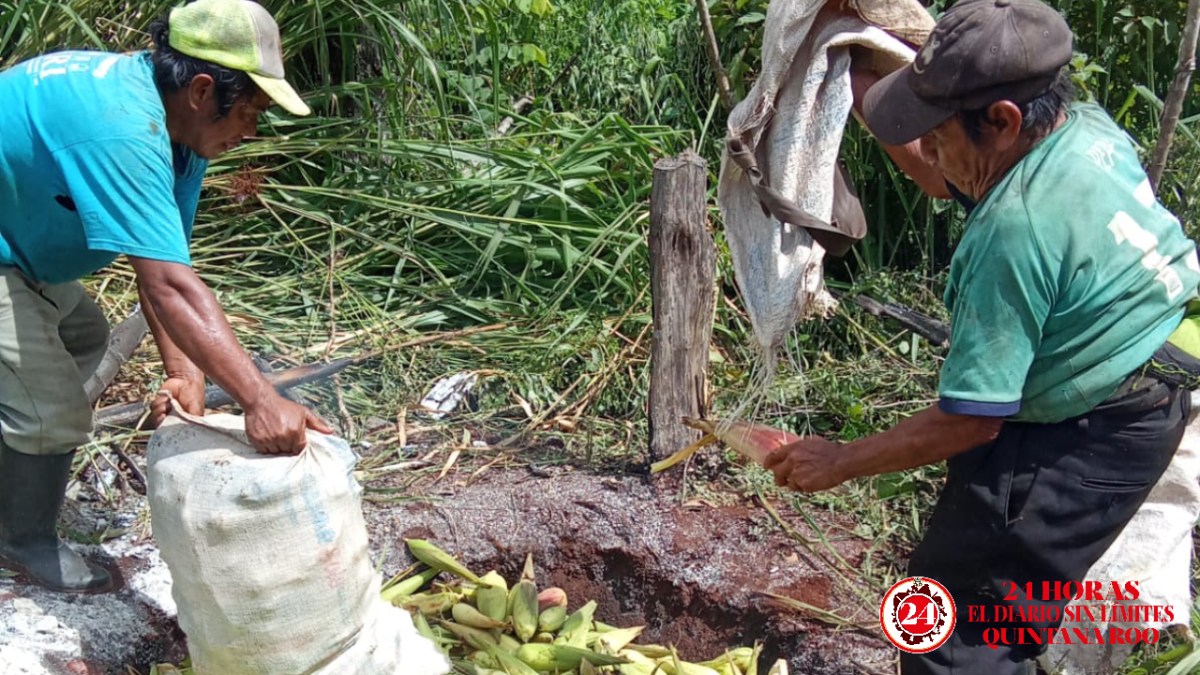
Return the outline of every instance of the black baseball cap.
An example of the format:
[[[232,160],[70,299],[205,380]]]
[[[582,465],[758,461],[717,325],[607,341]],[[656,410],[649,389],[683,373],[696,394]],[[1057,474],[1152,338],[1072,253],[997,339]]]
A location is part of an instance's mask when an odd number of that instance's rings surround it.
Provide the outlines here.
[[[911,64],[883,78],[869,90],[863,103],[867,126],[882,143],[893,145],[909,143],[927,133],[960,110],[978,110],[1002,99],[1024,104],[1049,90],[1062,68],[1071,60],[1073,35],[1059,12],[1037,0],[962,0],[948,9],[938,22]]]

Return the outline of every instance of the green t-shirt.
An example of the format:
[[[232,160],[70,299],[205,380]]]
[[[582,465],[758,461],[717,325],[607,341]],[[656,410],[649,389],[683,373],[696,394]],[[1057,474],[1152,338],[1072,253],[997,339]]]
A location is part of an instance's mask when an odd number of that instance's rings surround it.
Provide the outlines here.
[[[1131,142],[1099,106],[1078,103],[1070,109],[1066,122],[1030,151],[987,194],[968,219],[964,235],[953,258],[945,300],[952,316],[952,344],[940,376],[940,408],[946,412],[1050,423],[1083,414],[1111,395],[1125,377],[1146,361],[1178,325],[1186,302],[1195,296],[1200,274],[1195,245],[1185,236],[1177,219],[1157,202]]]

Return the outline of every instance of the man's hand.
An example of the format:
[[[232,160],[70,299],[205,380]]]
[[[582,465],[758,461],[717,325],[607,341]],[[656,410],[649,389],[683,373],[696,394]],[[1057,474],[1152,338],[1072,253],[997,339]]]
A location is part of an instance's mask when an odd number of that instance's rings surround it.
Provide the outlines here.
[[[189,373],[194,369],[204,373],[242,406],[246,414],[246,431],[252,445],[263,454],[297,454],[306,446],[306,428],[329,434],[333,430],[307,409],[280,396],[258,370],[238,342],[213,294],[187,265],[131,256],[129,260],[134,268],[144,309],[170,374]]]
[[[288,400],[272,391],[265,401],[258,402],[246,409],[245,427],[250,441],[257,451],[264,454],[299,454],[306,446],[306,430],[311,429],[326,434],[334,433],[332,429],[322,420],[305,407]]]
[[[171,375],[163,383],[151,404],[151,414],[148,421],[148,428],[157,428],[170,412],[169,397],[173,397],[186,413],[199,416],[204,415],[205,381],[202,373]]]
[[[825,490],[836,486],[845,481],[849,476],[843,475],[839,467],[839,458],[844,446],[818,437],[809,437],[777,449],[766,458],[765,467],[774,473],[776,485],[797,491],[807,493]]]

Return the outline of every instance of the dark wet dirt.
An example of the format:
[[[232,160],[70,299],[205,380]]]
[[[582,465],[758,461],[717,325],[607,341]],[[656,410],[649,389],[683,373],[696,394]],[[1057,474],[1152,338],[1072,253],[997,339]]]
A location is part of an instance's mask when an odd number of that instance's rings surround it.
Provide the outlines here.
[[[759,503],[723,493],[708,501],[678,502],[679,488],[670,474],[656,488],[640,476],[570,470],[560,467],[548,471],[496,466],[479,473],[465,466],[447,476],[390,474],[385,485],[368,482],[368,488],[406,486],[398,492],[368,492],[364,507],[373,556],[386,578],[410,565],[404,538],[433,540],[480,574],[494,568],[510,580],[518,577],[527,553],[535,559],[538,587],[560,586],[567,592],[572,610],[590,599],[598,603],[596,619],[619,626],[647,626],[638,642],[674,645],[686,660],[707,660],[734,646],[764,644],[763,663],[786,657],[795,675],[894,674],[897,650],[886,645],[873,621],[879,609],[856,598],[826,561],[811,552],[775,522]],[[141,628],[126,629],[138,645],[107,657],[86,649],[83,658],[45,664],[56,672],[102,674],[127,672],[125,666],[136,665],[143,674],[154,661],[179,662],[185,654],[184,639],[173,617],[153,611],[132,588],[117,594],[132,597],[124,614],[141,614]],[[782,595],[863,623],[862,630],[822,624],[761,594]],[[833,541],[838,554],[856,568],[870,543],[842,536]],[[774,505],[788,528],[811,542],[820,538],[807,522],[784,505]],[[827,534],[852,530],[853,523],[816,511],[814,524]],[[132,559],[109,560],[124,578],[135,574]],[[400,501],[377,503],[369,498],[383,494],[399,497]]]
[[[411,562],[402,543],[405,538],[429,538],[479,573],[495,569],[511,580],[518,576],[527,553],[534,555],[539,587],[558,586],[567,591],[571,610],[590,599],[598,602],[597,619],[618,626],[646,625],[641,643],[675,644],[685,660],[711,659],[727,648],[762,642],[767,663],[787,657],[794,674],[811,675],[894,672],[896,651],[883,643],[877,629],[857,631],[814,622],[760,594],[769,591],[867,623],[879,609],[865,606],[835,580],[834,571],[779,527],[763,525],[770,516],[756,503],[679,505],[673,498],[677,490],[654,488],[638,475],[620,478],[563,471],[551,477],[537,477],[526,468],[489,470],[469,486],[453,484],[453,478],[420,480],[409,488],[409,496],[421,501],[366,505],[372,544],[386,574],[399,571]],[[867,542],[844,541],[833,544],[851,565],[860,564]],[[817,536],[800,517],[790,517],[786,508],[778,508],[781,517],[799,534],[813,541]]]

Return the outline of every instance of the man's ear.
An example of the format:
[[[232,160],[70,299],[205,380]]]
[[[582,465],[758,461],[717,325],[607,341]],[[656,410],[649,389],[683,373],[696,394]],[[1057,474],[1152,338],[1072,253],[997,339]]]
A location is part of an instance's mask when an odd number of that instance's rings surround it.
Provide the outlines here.
[[[985,134],[990,136],[994,149],[1004,151],[1016,144],[1020,136],[1023,117],[1020,107],[1011,101],[1003,100],[991,104],[987,110],[987,127]]]
[[[190,108],[197,112],[201,112],[206,111],[211,104],[210,101],[215,100],[216,93],[215,88],[215,82],[211,76],[207,74],[197,74],[191,81],[187,89],[188,103]]]

